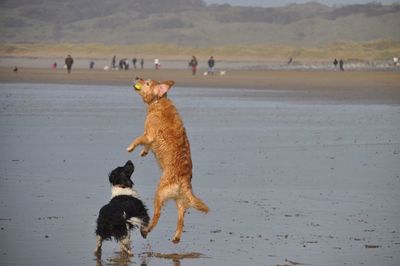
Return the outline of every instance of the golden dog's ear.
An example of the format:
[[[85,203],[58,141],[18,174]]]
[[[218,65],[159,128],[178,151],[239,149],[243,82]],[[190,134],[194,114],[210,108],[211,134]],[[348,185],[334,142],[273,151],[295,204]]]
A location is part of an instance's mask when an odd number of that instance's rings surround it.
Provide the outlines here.
[[[161,82],[161,84],[166,84],[170,87],[171,87],[176,83],[172,80],[169,80]]]
[[[143,84],[145,81],[145,80],[139,77],[136,77],[135,79],[135,83],[139,83]]]
[[[175,82],[171,80],[167,80],[169,81],[164,81],[161,83],[155,86],[155,94],[156,94],[160,97],[161,97],[167,93],[174,84]]]

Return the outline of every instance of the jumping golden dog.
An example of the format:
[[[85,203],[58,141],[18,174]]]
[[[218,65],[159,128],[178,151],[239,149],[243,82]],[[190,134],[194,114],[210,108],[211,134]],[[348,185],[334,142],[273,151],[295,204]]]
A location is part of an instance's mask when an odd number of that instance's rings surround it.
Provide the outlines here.
[[[167,97],[167,93],[174,84],[174,81],[165,81],[160,83],[153,80],[144,80],[138,77],[136,80],[135,89],[142,98],[147,107],[147,116],[145,120],[144,133],[132,141],[126,151],[131,152],[139,145],[145,146],[139,155],[144,156],[151,150],[153,151],[162,171],[162,175],[155,194],[154,201],[154,213],[150,223],[144,230],[145,235],[154,229],[158,222],[161,213],[161,209],[166,201],[170,199],[174,199],[178,210],[178,218],[176,232],[171,242],[177,243],[180,241],[184,223],[184,216],[187,209],[192,207],[205,213],[209,211],[208,207],[198,198],[193,194],[191,185],[192,173],[192,165],[190,147],[183,123],[174,105]]]

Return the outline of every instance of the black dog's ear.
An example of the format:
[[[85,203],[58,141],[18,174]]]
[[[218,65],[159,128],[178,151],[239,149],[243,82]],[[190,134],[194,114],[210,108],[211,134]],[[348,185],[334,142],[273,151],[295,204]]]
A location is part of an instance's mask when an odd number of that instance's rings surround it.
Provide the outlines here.
[[[135,167],[132,161],[130,160],[128,160],[125,165],[124,168],[127,169],[127,168],[130,169],[131,167],[133,173],[135,169]]]
[[[132,161],[130,160],[128,160],[125,165],[124,167],[125,171],[128,176],[127,176],[129,179],[130,187],[134,185],[133,180],[132,182],[131,177],[135,169],[135,167]]]
[[[124,168],[123,166],[125,172],[128,176],[129,177],[131,176],[135,169],[133,162],[130,160],[128,160],[125,165]]]

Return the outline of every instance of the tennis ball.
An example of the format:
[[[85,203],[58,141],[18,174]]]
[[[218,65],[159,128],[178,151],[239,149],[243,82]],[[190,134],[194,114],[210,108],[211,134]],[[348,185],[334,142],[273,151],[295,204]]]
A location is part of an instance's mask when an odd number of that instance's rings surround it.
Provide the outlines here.
[[[137,90],[141,90],[142,84],[138,83],[137,82],[134,86],[135,89]]]

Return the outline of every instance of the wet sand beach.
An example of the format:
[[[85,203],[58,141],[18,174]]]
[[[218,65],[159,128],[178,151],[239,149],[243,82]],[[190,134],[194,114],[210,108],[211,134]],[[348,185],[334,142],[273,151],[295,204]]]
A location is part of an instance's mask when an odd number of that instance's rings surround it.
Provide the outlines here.
[[[19,68],[18,74],[1,67],[0,72],[0,265],[298,265],[400,265],[400,120],[399,73],[390,72],[264,71],[228,71],[225,76],[191,76],[190,71],[178,70],[111,71],[75,69],[70,76],[64,70],[32,69]],[[143,132],[145,107],[131,87],[133,78],[138,75],[160,80],[173,79],[177,84],[169,94],[183,118],[191,146],[193,165],[193,188],[195,193],[209,205],[211,211],[207,216],[191,209],[187,214],[181,244],[175,245],[170,242],[176,223],[176,208],[172,202],[168,203],[155,230],[144,241],[138,232],[133,233],[132,241],[134,256],[130,259],[119,253],[116,242],[105,242],[101,261],[92,255],[95,244],[95,223],[98,210],[111,198],[107,175],[113,169],[131,159],[136,167],[133,179],[137,190],[152,214],[153,193],[161,175],[153,155],[141,158],[138,150],[131,155],[124,150],[132,139]]]

